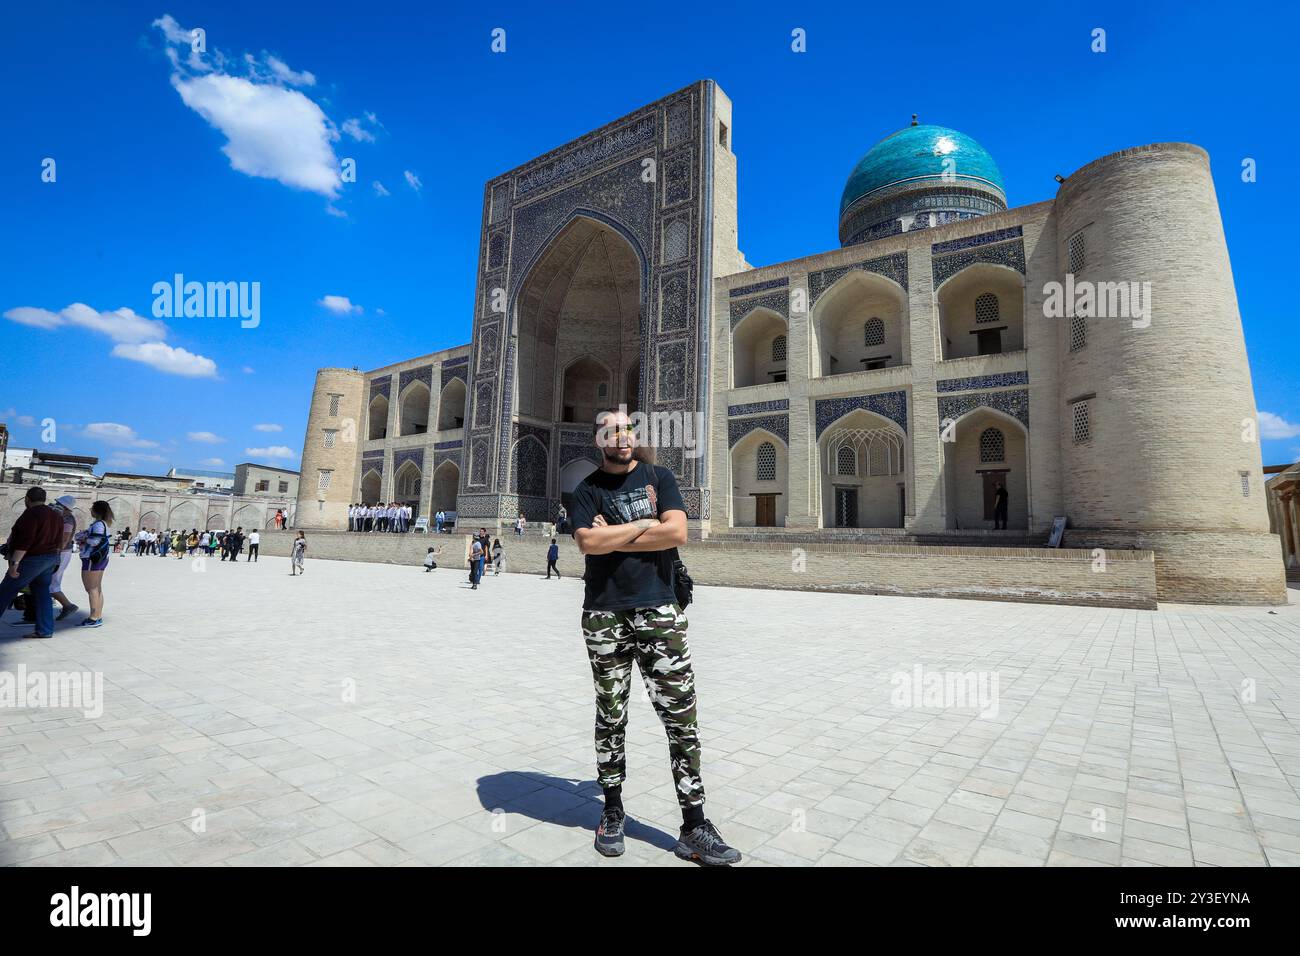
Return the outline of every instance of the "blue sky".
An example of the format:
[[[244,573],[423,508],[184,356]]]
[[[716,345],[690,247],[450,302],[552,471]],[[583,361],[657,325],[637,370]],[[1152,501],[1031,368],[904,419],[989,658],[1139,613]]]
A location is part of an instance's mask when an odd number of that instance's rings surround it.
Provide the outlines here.
[[[0,349],[4,370],[0,410],[18,446],[39,445],[42,418],[58,423],[55,447],[99,456],[109,468],[159,473],[170,466],[225,467],[250,459],[296,467],[315,368],[331,364],[370,368],[469,341],[483,181],[703,76],[717,80],[735,103],[733,146],[739,162],[741,248],[759,266],[835,248],[839,194],[850,168],[873,143],[920,114],[922,121],[955,127],[978,139],[999,163],[1013,207],[1053,197],[1055,172],[1068,173],[1106,152],[1149,142],[1185,139],[1209,149],[1230,248],[1269,464],[1300,459],[1300,406],[1291,242],[1278,238],[1295,205],[1294,12],[1242,6],[1165,3],[993,4],[973,16],[969,5],[762,4],[727,7],[624,4],[502,4],[431,14],[429,4],[107,2],[10,5],[0,17],[0,99],[7,131],[0,157]],[[237,319],[153,318],[153,285],[179,273],[193,280],[260,282],[260,325],[243,329]],[[192,65],[189,47],[167,39],[203,28],[207,53]],[[791,53],[790,31],[806,29],[808,53]],[[1090,52],[1091,30],[1106,29],[1107,53]],[[338,182],[338,163],[355,160],[356,183]],[[1258,182],[1240,181],[1245,157],[1257,160]],[[506,54],[488,48],[495,27],[506,29]],[[42,182],[44,159],[54,159],[55,182]]]

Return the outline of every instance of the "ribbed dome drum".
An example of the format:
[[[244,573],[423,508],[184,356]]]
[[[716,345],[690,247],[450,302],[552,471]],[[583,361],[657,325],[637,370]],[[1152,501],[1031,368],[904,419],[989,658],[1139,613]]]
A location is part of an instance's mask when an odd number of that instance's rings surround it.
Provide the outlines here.
[[[881,140],[856,164],[846,183],[841,200],[839,231],[841,244],[847,246],[904,232],[1005,210],[1007,206],[1000,170],[986,150],[972,138],[956,130],[934,125],[918,125],[905,128]]]

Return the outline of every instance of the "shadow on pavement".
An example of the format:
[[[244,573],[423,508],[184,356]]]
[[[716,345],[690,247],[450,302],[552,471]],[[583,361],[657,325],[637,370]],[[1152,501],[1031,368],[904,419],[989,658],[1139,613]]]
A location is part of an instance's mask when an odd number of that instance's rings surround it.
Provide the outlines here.
[[[477,793],[481,805],[489,811],[498,810],[520,814],[540,821],[594,832],[599,821],[602,805],[600,788],[594,780],[583,781],[570,778],[557,778],[543,773],[514,771],[483,776],[477,782]],[[676,845],[677,837],[659,828],[642,823],[629,813],[626,819],[625,830],[626,838],[647,843],[660,849],[670,850]]]

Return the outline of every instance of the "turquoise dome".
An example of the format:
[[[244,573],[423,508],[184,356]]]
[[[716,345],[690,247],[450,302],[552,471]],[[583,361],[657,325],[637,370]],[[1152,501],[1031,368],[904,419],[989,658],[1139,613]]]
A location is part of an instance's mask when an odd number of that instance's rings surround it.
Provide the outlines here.
[[[952,170],[956,184],[990,187],[1005,198],[1001,174],[991,156],[977,141],[959,131],[935,125],[908,126],[878,142],[855,166],[844,188],[841,204],[841,216],[857,200],[884,187],[907,184],[939,183],[945,170],[945,159],[955,160],[947,168]]]

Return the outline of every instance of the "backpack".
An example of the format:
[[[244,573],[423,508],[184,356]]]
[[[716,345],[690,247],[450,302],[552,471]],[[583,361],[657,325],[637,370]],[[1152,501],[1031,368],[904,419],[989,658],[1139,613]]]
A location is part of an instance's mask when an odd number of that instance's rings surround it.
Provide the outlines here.
[[[108,556],[110,552],[111,544],[109,536],[107,532],[107,527],[104,525],[104,532],[96,536],[100,538],[100,543],[91,549],[87,557],[93,563],[99,562],[105,560]],[[94,524],[101,523],[97,521],[91,524],[93,530]],[[88,534],[93,532],[88,531]]]

